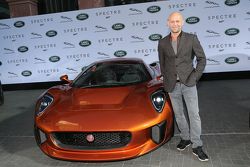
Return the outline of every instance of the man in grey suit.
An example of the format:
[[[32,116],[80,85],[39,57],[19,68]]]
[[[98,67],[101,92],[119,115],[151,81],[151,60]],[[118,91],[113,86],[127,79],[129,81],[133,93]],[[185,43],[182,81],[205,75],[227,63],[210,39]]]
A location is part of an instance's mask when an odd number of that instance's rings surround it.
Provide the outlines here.
[[[163,76],[164,86],[165,91],[168,92],[173,108],[176,120],[180,133],[181,140],[177,147],[178,150],[183,151],[187,146],[192,145],[193,154],[197,156],[200,161],[208,161],[209,159],[205,152],[204,152],[202,148],[203,144],[201,138],[201,122],[199,114],[198,99],[196,84],[202,75],[204,69],[206,64],[206,59],[205,54],[201,45],[196,35],[190,34],[182,31],[183,21],[183,16],[178,12],[173,12],[168,16],[167,24],[170,29],[171,33],[159,41],[158,45],[158,49],[161,72]],[[186,107],[187,109],[190,125],[190,127],[184,113]],[[192,64],[195,57],[197,62],[196,65]]]

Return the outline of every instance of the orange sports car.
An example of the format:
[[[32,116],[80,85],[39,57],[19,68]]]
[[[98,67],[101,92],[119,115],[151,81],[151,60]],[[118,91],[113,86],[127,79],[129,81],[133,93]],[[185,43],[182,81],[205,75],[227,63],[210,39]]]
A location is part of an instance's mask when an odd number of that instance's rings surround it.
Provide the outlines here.
[[[109,161],[127,159],[137,157],[149,152],[155,149],[163,144],[171,138],[173,134],[173,116],[172,109],[168,95],[164,92],[162,80],[159,74],[158,64],[146,65],[141,59],[131,58],[117,58],[99,61],[92,64],[87,67],[71,82],[66,75],[62,76],[60,80],[68,82],[66,84],[52,87],[42,94],[38,99],[35,110],[34,127],[34,132],[37,143],[41,150],[50,157],[67,160],[86,161]]]

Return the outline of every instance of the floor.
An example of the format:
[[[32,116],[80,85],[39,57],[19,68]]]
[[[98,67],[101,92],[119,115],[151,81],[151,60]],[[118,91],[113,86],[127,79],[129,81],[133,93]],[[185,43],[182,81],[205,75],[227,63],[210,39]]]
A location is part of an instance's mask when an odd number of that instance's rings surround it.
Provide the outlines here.
[[[0,167],[23,167],[21,166],[44,167],[56,166],[65,167],[117,167],[250,167],[250,79],[242,79],[240,80],[228,80],[206,81],[201,81],[198,86],[200,109],[200,114],[202,121],[202,129],[203,127],[202,137],[204,144],[204,149],[211,159],[207,162],[200,162],[192,153],[191,147],[182,152],[176,150],[176,146],[179,141],[179,137],[177,129],[175,131],[175,136],[167,143],[158,149],[141,157],[129,160],[112,162],[98,163],[72,162],[53,159],[43,154],[37,146],[34,139],[33,132],[33,118],[34,104],[37,98],[44,90],[30,90],[4,91],[5,101],[4,105],[0,106]]]

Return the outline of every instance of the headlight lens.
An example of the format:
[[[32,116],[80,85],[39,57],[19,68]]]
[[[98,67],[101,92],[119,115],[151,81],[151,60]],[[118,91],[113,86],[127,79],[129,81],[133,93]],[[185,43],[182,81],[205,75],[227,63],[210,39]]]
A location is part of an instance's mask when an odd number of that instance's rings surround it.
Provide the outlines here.
[[[166,98],[165,92],[163,90],[159,90],[155,92],[151,95],[151,100],[153,105],[157,112],[160,112],[158,113],[162,112],[163,109],[165,104]]]
[[[46,94],[41,98],[40,103],[38,107],[38,111],[37,111],[36,115],[41,115],[45,110],[53,101],[53,97],[49,94]]]

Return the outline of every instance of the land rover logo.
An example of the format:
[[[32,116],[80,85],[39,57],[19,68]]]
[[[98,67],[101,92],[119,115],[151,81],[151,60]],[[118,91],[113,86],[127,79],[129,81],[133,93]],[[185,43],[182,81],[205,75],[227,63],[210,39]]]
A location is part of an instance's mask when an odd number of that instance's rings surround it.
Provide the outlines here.
[[[51,37],[53,37],[57,35],[57,32],[55,30],[51,30],[47,32],[46,31],[46,36]]]
[[[20,28],[24,26],[26,24],[22,21],[18,21],[14,23],[14,26],[18,28]]]
[[[51,56],[49,59],[50,62],[56,62],[60,61],[60,57],[58,56]]]
[[[229,57],[225,59],[225,62],[228,64],[234,64],[239,62],[239,58],[235,57]]]
[[[33,75],[32,74],[32,72],[27,70],[26,70],[21,73],[21,74],[26,77]]]
[[[194,17],[190,17],[186,19],[186,22],[189,24],[195,24],[199,22],[201,20],[197,17],[193,16]]]
[[[91,41],[87,40],[83,40],[79,42],[79,45],[83,47],[87,47],[87,46],[91,45]]]
[[[149,36],[149,39],[152,41],[157,41],[161,39],[162,37],[162,35],[158,34],[153,34]]]
[[[225,34],[231,36],[236,35],[241,31],[239,29],[235,28],[230,28],[226,30],[225,33]]]
[[[20,46],[18,49],[18,51],[23,53],[24,52],[28,51],[28,47],[24,46]]]
[[[84,13],[82,13],[76,16],[77,19],[82,21],[83,20],[89,19],[87,18],[89,17],[88,14]]]
[[[2,63],[0,60],[0,65],[1,67]]]
[[[162,9],[158,6],[151,6],[147,8],[147,11],[150,13],[156,13],[160,11]]]
[[[225,3],[225,5],[230,6],[234,6],[239,4],[240,2],[240,0],[226,0]]]
[[[122,50],[119,50],[115,52],[114,55],[114,56],[119,57],[123,57],[127,55],[127,52]]]
[[[121,30],[125,28],[125,25],[121,23],[117,23],[113,25],[112,24],[112,29],[115,30]]]

